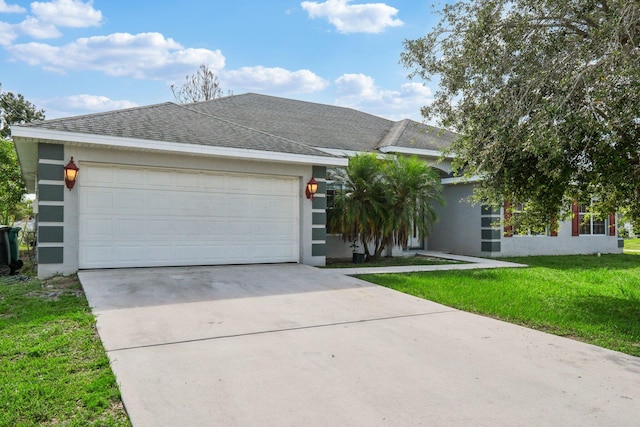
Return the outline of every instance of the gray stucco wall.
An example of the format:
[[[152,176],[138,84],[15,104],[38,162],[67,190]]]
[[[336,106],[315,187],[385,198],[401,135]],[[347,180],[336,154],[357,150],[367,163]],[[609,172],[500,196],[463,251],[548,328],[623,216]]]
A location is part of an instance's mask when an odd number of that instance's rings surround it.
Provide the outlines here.
[[[572,236],[571,221],[560,222],[557,236],[519,236],[505,237],[501,227],[495,227],[495,223],[501,221],[504,211],[500,209],[473,205],[467,201],[473,190],[473,184],[450,184],[442,186],[447,204],[445,208],[437,207],[439,221],[436,225],[432,234],[428,239],[428,249],[459,254],[487,257],[578,254],[609,253],[621,253],[618,236]]]
[[[501,242],[502,246],[501,256],[521,256],[544,255],[587,254],[602,253],[622,253],[622,248],[618,248],[618,240],[617,236],[592,236],[588,235],[572,236],[572,228],[570,220],[559,223],[558,235],[554,237],[550,236],[523,236],[503,237]]]
[[[481,253],[481,206],[473,205],[466,200],[473,192],[473,184],[443,185],[443,194],[447,203],[445,207],[435,206],[438,214],[438,221],[435,225],[431,234],[427,240],[427,248],[431,250],[475,256],[486,255]]]

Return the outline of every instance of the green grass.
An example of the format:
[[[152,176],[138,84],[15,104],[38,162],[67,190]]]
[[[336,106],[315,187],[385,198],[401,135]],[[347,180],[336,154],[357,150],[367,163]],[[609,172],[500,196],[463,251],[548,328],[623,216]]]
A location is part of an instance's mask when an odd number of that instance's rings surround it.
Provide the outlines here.
[[[423,256],[415,255],[416,256],[398,257],[383,257],[377,260],[358,264],[354,264],[351,259],[328,259],[327,262],[326,268],[352,268],[375,267],[422,265],[458,264],[463,262],[441,258]]]
[[[529,268],[515,268],[484,270],[447,271],[423,273],[360,275],[362,279],[455,308],[500,319],[558,335],[572,338],[640,357],[640,255],[625,254],[621,255],[504,258],[504,260],[527,264]]]
[[[60,277],[44,282],[34,279],[25,282],[7,281],[8,277],[0,278],[0,426],[34,426],[38,425],[85,426],[131,426],[122,405],[118,389],[105,352],[95,329],[95,321],[76,277],[66,278]]]
[[[640,251],[640,238],[634,238],[632,239],[628,239],[624,240],[624,250],[639,251]]]

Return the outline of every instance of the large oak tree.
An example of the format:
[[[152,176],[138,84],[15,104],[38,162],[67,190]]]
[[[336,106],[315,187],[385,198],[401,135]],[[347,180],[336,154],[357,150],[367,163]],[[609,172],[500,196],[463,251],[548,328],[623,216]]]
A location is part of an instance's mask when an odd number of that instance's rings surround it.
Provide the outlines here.
[[[423,116],[438,120],[442,126],[461,133],[461,137],[451,148],[457,155],[456,165],[461,174],[482,176],[483,180],[476,194],[478,199],[497,204],[505,199],[516,203],[529,202],[529,215],[542,222],[553,220],[574,200],[586,203],[593,197],[597,201],[592,208],[595,215],[624,210],[640,225],[640,0],[470,0],[445,6],[441,11],[441,21],[425,37],[405,42],[401,60],[411,71],[411,77],[419,76],[427,81],[439,77],[439,87],[433,103],[423,108]]]

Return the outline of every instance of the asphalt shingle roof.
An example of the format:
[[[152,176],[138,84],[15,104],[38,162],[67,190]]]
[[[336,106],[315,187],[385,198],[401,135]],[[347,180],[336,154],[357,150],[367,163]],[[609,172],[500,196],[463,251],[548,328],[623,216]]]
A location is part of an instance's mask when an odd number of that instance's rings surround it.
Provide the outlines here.
[[[181,105],[169,102],[161,104],[95,114],[36,122],[24,125],[58,131],[191,144],[279,152],[294,154],[329,156],[314,147],[358,151],[372,151],[383,146],[396,146],[435,150],[448,146],[456,135],[440,130],[409,120],[396,122],[348,108],[249,93],[197,103]]]

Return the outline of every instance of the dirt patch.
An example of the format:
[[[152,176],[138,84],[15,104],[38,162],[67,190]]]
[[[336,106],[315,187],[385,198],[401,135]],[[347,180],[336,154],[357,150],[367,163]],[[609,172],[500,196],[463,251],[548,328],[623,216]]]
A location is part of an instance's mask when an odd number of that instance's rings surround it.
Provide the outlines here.
[[[76,274],[67,276],[56,276],[42,281],[42,288],[39,290],[30,292],[26,295],[31,296],[38,297],[53,301],[57,301],[62,295],[72,295],[78,297],[83,297],[84,293]]]

